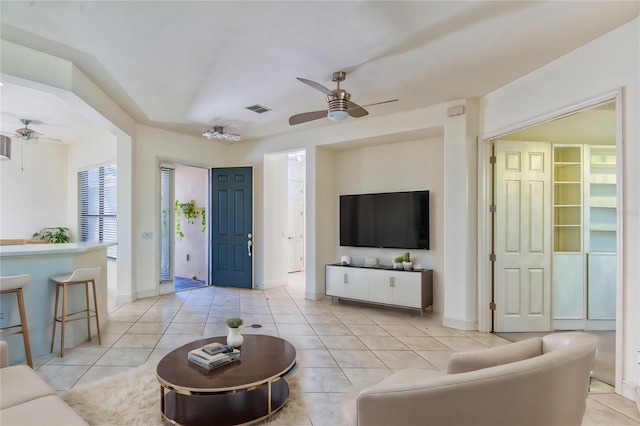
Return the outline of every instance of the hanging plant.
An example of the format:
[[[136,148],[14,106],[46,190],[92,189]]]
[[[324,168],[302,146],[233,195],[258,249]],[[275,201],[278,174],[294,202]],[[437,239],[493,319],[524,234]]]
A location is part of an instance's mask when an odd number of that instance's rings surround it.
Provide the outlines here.
[[[181,228],[181,218],[183,215],[189,224],[194,224],[198,216],[201,215],[201,223],[202,227],[201,232],[205,234],[206,228],[206,213],[204,208],[196,208],[194,199],[186,203],[181,203],[176,198],[175,203],[176,225],[176,234],[179,238],[183,238],[184,234]]]

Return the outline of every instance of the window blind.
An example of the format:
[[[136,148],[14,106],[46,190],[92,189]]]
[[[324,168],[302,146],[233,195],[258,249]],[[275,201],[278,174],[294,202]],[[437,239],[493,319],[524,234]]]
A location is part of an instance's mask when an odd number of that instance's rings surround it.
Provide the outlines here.
[[[172,281],[174,277],[174,216],[174,166],[170,165],[161,165],[160,169],[161,193],[161,229],[160,248],[161,252],[160,275],[161,282],[166,281]]]
[[[116,214],[117,208],[116,204],[117,194],[117,170],[116,165],[109,165],[78,172],[79,200],[79,225],[80,241],[87,242],[117,242],[117,219]],[[112,246],[107,249],[107,257],[113,259],[117,259],[117,246]]]

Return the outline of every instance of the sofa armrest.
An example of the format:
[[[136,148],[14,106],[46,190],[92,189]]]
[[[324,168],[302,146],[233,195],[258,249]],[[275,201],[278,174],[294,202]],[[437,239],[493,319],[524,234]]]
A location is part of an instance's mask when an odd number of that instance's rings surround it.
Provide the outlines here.
[[[0,368],[4,368],[8,366],[8,347],[6,342],[4,341],[0,341]]]
[[[539,356],[543,353],[543,338],[537,337],[517,342],[486,349],[455,353],[450,356],[448,364],[447,374],[454,374],[467,372],[496,366],[515,362]]]

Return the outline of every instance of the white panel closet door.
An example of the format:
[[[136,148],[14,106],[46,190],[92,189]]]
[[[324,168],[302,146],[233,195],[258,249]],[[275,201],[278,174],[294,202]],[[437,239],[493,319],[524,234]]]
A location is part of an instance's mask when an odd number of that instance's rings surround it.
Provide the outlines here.
[[[496,201],[495,230],[495,284],[496,298],[495,331],[504,332],[531,331],[549,331],[551,327],[550,293],[551,289],[551,164],[551,144],[544,142],[495,141],[496,169],[495,197]]]

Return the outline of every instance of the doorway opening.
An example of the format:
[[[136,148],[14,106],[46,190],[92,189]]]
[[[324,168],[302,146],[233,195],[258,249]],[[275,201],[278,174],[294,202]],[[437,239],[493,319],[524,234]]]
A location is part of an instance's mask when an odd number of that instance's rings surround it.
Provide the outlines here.
[[[305,268],[304,255],[305,203],[305,180],[306,152],[303,150],[288,153],[288,196],[287,200],[288,214],[288,236],[288,267],[287,271],[289,274],[304,271]]]
[[[621,264],[619,250],[622,246],[618,213],[621,205],[621,164],[619,96],[609,98],[544,122],[486,140],[492,151],[490,186],[491,306],[491,330],[511,340],[518,340],[517,334],[577,330],[592,332],[599,340],[599,356],[594,365],[594,377],[611,385],[616,384],[615,353]]]
[[[206,286],[208,282],[208,223],[207,219],[209,200],[209,188],[208,169],[188,165],[163,163],[160,168],[161,176],[161,265],[160,276],[161,292],[178,291]]]

